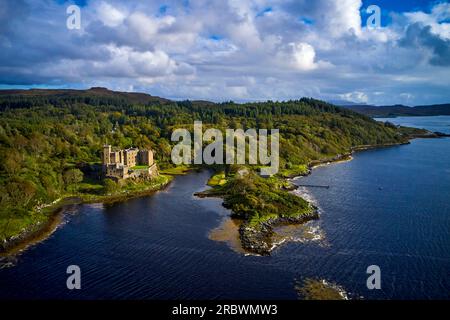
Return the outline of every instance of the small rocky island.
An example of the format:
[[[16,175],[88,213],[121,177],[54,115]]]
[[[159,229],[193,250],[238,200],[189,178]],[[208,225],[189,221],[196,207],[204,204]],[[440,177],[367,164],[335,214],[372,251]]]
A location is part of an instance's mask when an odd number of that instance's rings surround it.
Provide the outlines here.
[[[227,173],[220,172],[213,176],[208,183],[212,188],[194,195],[201,197],[220,197],[224,199],[223,206],[232,210],[232,218],[240,220],[239,233],[242,248],[251,253],[262,255],[269,255],[276,245],[274,241],[274,227],[286,224],[300,224],[319,218],[317,208],[303,199],[289,192],[292,188],[290,182],[276,176],[265,178],[259,176],[256,172],[236,166],[231,166]]]

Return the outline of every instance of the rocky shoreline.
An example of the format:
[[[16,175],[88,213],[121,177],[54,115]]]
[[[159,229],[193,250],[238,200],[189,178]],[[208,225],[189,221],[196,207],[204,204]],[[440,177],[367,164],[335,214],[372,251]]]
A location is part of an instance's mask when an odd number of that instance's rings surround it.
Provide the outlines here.
[[[256,226],[250,226],[248,222],[243,222],[239,228],[239,236],[242,248],[250,253],[261,255],[268,255],[279,245],[273,242],[273,237],[274,233],[273,228],[283,225],[297,225],[305,223],[312,220],[318,220],[319,218],[318,208],[311,204],[311,212],[301,214],[297,217],[278,217],[274,219],[270,219],[261,223]],[[194,196],[201,198],[221,198],[221,195],[216,193],[208,193],[208,191],[203,191],[194,193]],[[292,184],[291,184],[289,188],[283,188],[287,191],[293,191],[298,187]],[[230,217],[233,218],[233,212]]]
[[[268,220],[259,224],[256,226],[250,226],[248,222],[244,222],[239,228],[239,234],[242,248],[247,251],[254,254],[266,256],[271,254],[271,252],[279,245],[273,242],[274,228],[281,225],[296,225],[303,224],[312,220],[318,220],[319,218],[318,208],[311,204],[311,212],[297,217],[280,217]],[[308,170],[304,174],[292,176],[287,178],[288,180],[296,177],[300,177],[309,175],[315,167],[326,164],[350,160],[351,160],[353,152],[404,144],[408,144],[410,142],[404,142],[406,143],[360,146],[352,148],[351,152],[343,154],[339,154],[331,158],[312,161],[308,164]],[[209,190],[194,193],[194,196],[201,198],[216,197],[222,197],[222,195],[217,193],[210,193]],[[295,184],[290,183],[289,186],[285,186],[282,188],[286,191],[292,191],[298,188]]]
[[[319,219],[318,209],[312,205],[312,212],[302,215],[298,217],[281,217],[263,222],[256,226],[250,226],[246,221],[239,227],[239,233],[242,247],[249,252],[260,255],[269,255],[278,246],[273,241],[273,228],[285,224],[303,224],[309,221]],[[290,179],[297,177],[308,176],[314,168],[321,165],[334,163],[353,159],[352,155],[356,152],[373,149],[410,144],[410,140],[404,142],[384,144],[374,145],[364,145],[353,147],[350,152],[343,154],[339,154],[331,158],[312,161],[308,164],[308,170],[303,174],[287,178]],[[449,135],[438,135],[440,134],[431,132],[429,134],[411,137],[411,139],[418,138],[438,138]],[[212,197],[220,197],[220,194],[211,194],[206,191],[193,193],[199,198]],[[298,188],[295,184],[291,184],[287,187],[282,188],[287,191],[292,191]]]
[[[39,239],[47,237],[44,235],[50,235],[58,226],[60,222],[60,216],[62,211],[62,207],[51,214],[48,219],[32,225],[25,229],[18,235],[5,240],[0,243],[0,256],[7,256],[18,252],[32,244],[39,242]]]
[[[274,227],[286,224],[292,225],[305,223],[309,221],[319,219],[318,209],[314,207],[312,212],[308,214],[304,214],[298,217],[281,217],[261,223],[256,227],[252,227],[245,223],[240,226],[239,231],[241,244],[244,249],[250,252],[260,255],[268,255],[276,248],[277,244],[273,242],[273,237],[274,233],[273,229]]]

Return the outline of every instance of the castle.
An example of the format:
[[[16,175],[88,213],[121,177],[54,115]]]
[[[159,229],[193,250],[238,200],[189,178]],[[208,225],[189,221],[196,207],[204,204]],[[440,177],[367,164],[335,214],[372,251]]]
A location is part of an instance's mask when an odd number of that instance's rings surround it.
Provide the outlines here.
[[[121,150],[112,151],[111,145],[104,145],[103,150],[103,173],[106,178],[111,178],[117,180],[132,178],[150,178],[158,174],[156,164],[153,159],[153,152],[150,150],[140,150],[136,148],[132,148]]]

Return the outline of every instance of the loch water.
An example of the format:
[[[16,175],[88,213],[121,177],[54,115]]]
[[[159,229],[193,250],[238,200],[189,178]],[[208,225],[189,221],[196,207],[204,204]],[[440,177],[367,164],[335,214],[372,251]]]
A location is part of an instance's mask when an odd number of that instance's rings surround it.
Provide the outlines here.
[[[211,240],[210,233],[227,219],[229,211],[221,206],[221,199],[197,199],[192,193],[203,190],[211,172],[205,171],[176,177],[166,189],[150,196],[113,204],[95,204],[75,205],[67,208],[63,224],[46,240],[13,257],[1,259],[0,280],[0,299],[7,299],[252,299],[297,299],[296,284],[307,278],[322,279],[341,285],[353,298],[376,299],[450,299],[450,138],[436,139],[415,139],[412,144],[355,153],[353,161],[332,164],[315,168],[310,176],[293,180],[296,184],[329,185],[329,189],[300,187],[297,192],[316,204],[320,211],[320,220],[307,224],[318,241],[290,241],[276,248],[269,257],[247,255],[234,251],[226,242]],[[450,133],[450,117],[388,118],[390,122]],[[369,290],[366,285],[367,275],[366,270],[369,265],[378,265],[381,271],[381,290]],[[66,268],[70,265],[78,265],[81,270],[81,290],[68,290]]]

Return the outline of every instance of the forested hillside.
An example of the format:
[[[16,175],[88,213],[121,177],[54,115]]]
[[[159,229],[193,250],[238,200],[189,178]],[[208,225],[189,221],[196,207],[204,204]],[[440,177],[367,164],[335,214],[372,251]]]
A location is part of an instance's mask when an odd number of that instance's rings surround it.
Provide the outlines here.
[[[406,141],[407,137],[400,129],[388,124],[381,124],[363,115],[319,101],[305,98],[295,101],[238,104],[231,102],[216,104],[203,101],[188,101],[176,102],[144,94],[119,93],[100,88],[94,88],[86,91],[68,90],[58,90],[0,91],[0,233],[7,234],[5,230],[11,226],[11,221],[23,221],[22,228],[33,221],[33,215],[37,206],[49,203],[97,179],[95,164],[100,162],[102,144],[107,143],[120,147],[153,148],[159,168],[172,167],[170,160],[171,148],[170,137],[174,128],[182,127],[191,128],[195,120],[202,120],[205,128],[278,128],[280,132],[280,156],[281,172],[294,173],[302,170],[313,160],[328,158],[347,152],[356,145],[373,145]]]

